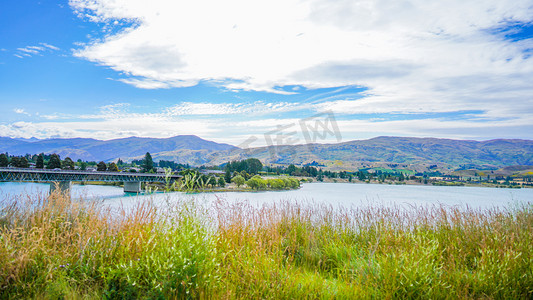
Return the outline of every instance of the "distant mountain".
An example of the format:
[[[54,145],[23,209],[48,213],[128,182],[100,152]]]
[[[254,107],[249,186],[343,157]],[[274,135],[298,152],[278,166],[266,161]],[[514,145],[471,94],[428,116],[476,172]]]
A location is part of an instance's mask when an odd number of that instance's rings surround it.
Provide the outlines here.
[[[36,137],[32,137],[28,139],[24,138],[15,138],[13,139],[21,141],[32,142],[39,141],[41,139],[34,138]]]
[[[455,140],[449,139],[397,137],[378,137],[373,139],[363,140],[357,140],[335,144],[318,144],[254,148],[246,149],[235,149],[213,152],[182,150],[167,151],[153,154],[155,160],[161,159],[178,161],[195,165],[217,165],[232,160],[239,160],[252,157],[260,159],[263,163],[272,164],[318,164],[333,169],[354,169],[367,166],[402,164],[411,168],[424,169],[432,165],[437,164],[442,167],[453,169],[470,167],[475,168],[492,168],[516,165],[533,165],[533,140],[504,139],[484,141]]]
[[[222,144],[205,140],[193,135],[182,135],[169,138],[145,138],[133,137],[104,141],[100,140],[79,138],[67,139],[47,139],[28,142],[10,138],[0,137],[0,152],[8,152],[14,155],[23,155],[27,153],[33,154],[42,152],[47,153],[57,153],[63,158],[68,156],[75,160],[80,159],[84,160],[109,161],[120,158],[126,159],[131,157],[142,156],[147,152],[154,153],[184,149],[189,150],[203,150],[207,152],[230,150],[237,149],[236,147],[226,144]]]
[[[401,137],[379,137],[366,140],[357,140],[334,144],[314,144],[242,149],[226,144],[215,143],[192,135],[183,135],[165,139],[133,137],[106,141],[79,138],[73,139],[49,139],[28,142],[9,138],[0,138],[0,151],[18,155],[29,153],[58,153],[63,158],[68,156],[75,160],[79,158],[83,160],[110,161],[120,158],[125,161],[142,158],[146,152],[150,152],[155,162],[162,159],[195,165],[218,165],[228,161],[255,157],[267,164],[317,164],[333,169],[353,169],[370,166],[399,164],[411,168],[419,167],[423,169],[434,164],[450,169],[469,168],[497,168],[516,165],[533,165],[533,140],[501,139],[482,141]]]

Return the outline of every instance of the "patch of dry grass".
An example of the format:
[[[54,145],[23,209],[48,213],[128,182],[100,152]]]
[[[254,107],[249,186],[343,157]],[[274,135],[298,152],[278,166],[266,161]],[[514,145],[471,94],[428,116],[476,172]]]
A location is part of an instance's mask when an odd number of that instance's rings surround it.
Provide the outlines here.
[[[531,298],[533,294],[533,207],[529,204],[510,209],[477,210],[439,207],[414,207],[410,209],[378,207],[338,210],[323,205],[282,202],[258,208],[243,203],[231,204],[220,201],[207,209],[193,202],[178,201],[162,209],[147,202],[130,211],[114,214],[97,202],[73,202],[55,193],[51,198],[17,199],[4,203],[0,216],[0,298],[7,298],[228,298]]]

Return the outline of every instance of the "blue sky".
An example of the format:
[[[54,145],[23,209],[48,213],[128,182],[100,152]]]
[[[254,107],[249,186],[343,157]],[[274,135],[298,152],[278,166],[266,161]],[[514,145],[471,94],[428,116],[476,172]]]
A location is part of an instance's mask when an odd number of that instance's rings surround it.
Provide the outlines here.
[[[268,143],[267,133],[294,137],[279,143],[301,143],[306,141],[302,120],[336,126],[314,141],[332,142],[371,138],[379,135],[434,137],[483,140],[497,138],[533,139],[533,3],[529,0],[443,1],[385,0],[363,1],[319,0],[307,1],[285,0],[262,1],[163,1],[93,0],[47,1],[6,0],[0,3],[0,130],[0,136],[29,138],[80,137],[108,139],[132,136],[166,137],[191,133],[207,139],[239,145],[260,146]]]

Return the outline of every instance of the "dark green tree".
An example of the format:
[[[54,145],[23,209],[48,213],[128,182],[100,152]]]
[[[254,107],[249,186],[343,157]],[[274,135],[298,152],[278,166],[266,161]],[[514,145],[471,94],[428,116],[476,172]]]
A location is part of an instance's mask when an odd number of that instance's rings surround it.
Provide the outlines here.
[[[216,180],[215,176],[211,175],[207,181],[207,185],[211,185],[209,186],[214,187],[217,185],[217,178]]]
[[[70,170],[74,170],[75,163],[74,162],[70,157],[66,157],[62,162],[62,169]]]
[[[106,171],[107,167],[105,163],[106,162],[100,161],[97,165],[97,171]]]
[[[225,173],[224,179],[226,183],[231,183],[231,174],[229,169],[227,169]]]
[[[219,177],[218,180],[218,186],[221,187],[225,187],[226,182],[225,178],[221,177]]]
[[[54,153],[54,154],[51,155],[47,165],[47,169],[50,169],[61,168],[61,161],[59,155],[58,155]]]
[[[296,170],[296,168],[294,164],[290,164],[287,169],[286,172],[287,170],[287,174],[292,175]]]
[[[116,164],[113,162],[111,162],[108,166],[108,171],[114,172],[118,172],[119,170],[117,164]]]
[[[29,163],[26,157],[22,157],[19,159],[19,163],[18,167],[21,168],[29,168]]]
[[[16,156],[12,156],[10,161],[9,164],[12,167],[18,168],[20,164],[20,157]]]
[[[405,179],[405,177],[403,173],[401,171],[398,177],[399,182],[400,181],[404,181]]]
[[[45,168],[44,167],[44,157],[42,153],[38,155],[36,159],[36,168],[41,169]]]
[[[246,171],[250,174],[257,174],[262,170],[263,166],[259,159],[254,158],[250,158],[246,160],[247,164],[247,169]]]
[[[86,170],[87,168],[87,164],[88,166],[87,162],[83,162],[83,161],[79,163],[80,169],[81,170]]]
[[[152,157],[148,151],[145,155],[145,156],[142,163],[142,168],[143,172],[148,172],[152,170],[154,166]]]
[[[3,154],[0,154],[0,167],[7,167],[9,164],[9,160],[6,154],[5,153],[1,153]]]

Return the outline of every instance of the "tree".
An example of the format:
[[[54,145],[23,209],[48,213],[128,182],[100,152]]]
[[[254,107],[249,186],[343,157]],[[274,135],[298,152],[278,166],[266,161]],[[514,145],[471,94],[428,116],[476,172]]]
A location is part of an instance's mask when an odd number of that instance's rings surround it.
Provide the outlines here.
[[[106,171],[107,167],[105,163],[106,162],[100,161],[97,165],[97,171]]]
[[[26,157],[22,157],[19,159],[19,163],[18,167],[21,168],[29,168],[29,163]]]
[[[147,152],[143,160],[142,165],[143,172],[148,172],[152,170],[154,166],[153,163],[152,157],[149,152]]]
[[[44,158],[42,153],[38,155],[36,161],[36,168],[41,169],[45,168],[44,167]]]
[[[254,158],[250,158],[246,160],[247,164],[247,173],[252,174],[257,174],[262,170],[263,166],[261,162],[258,159]]]
[[[1,153],[3,154],[0,154],[0,167],[7,167],[9,164],[9,160],[6,154],[5,153]]]
[[[267,181],[267,185],[271,188],[277,190],[283,189],[287,186],[285,186],[285,182],[281,179],[268,179]]]
[[[217,185],[217,181],[215,177],[216,176],[211,175],[207,181],[207,185],[211,185],[209,186],[214,187]]]
[[[58,155],[54,153],[54,154],[51,155],[47,165],[47,169],[52,169],[61,168],[61,161],[59,155]]]
[[[287,169],[287,174],[292,175],[296,170],[296,168],[294,164],[290,164]]]
[[[75,163],[74,162],[70,157],[66,157],[62,162],[62,169],[74,170]]]
[[[247,184],[250,188],[258,190],[260,189],[264,189],[266,188],[267,182],[258,175],[255,175],[247,181],[246,182],[246,186]]]
[[[226,183],[231,183],[231,174],[229,169],[227,169],[225,173],[224,179]]]
[[[225,187],[226,182],[224,178],[223,177],[219,177],[218,180],[218,186],[221,187]]]
[[[245,183],[245,178],[240,175],[238,175],[234,177],[230,180],[238,186],[236,187],[239,187]]]
[[[251,176],[247,172],[243,170],[243,171],[240,172],[240,175],[246,180],[250,179]]]
[[[108,166],[108,171],[114,172],[118,172],[119,170],[117,164],[113,162],[111,162]]]
[[[9,164],[9,165],[13,167],[18,168],[19,166],[20,157],[16,156],[13,156],[10,161]]]
[[[240,172],[244,171],[250,174],[256,174],[260,172],[258,171],[261,171],[263,167],[262,163],[257,159],[255,158],[250,158],[245,160],[239,161],[232,161],[227,163],[225,167],[225,169],[231,172],[235,172],[233,171]]]
[[[404,181],[405,179],[405,177],[403,173],[401,171],[398,177],[399,182],[400,181]]]
[[[80,162],[80,170],[86,170],[87,166],[87,162]]]

